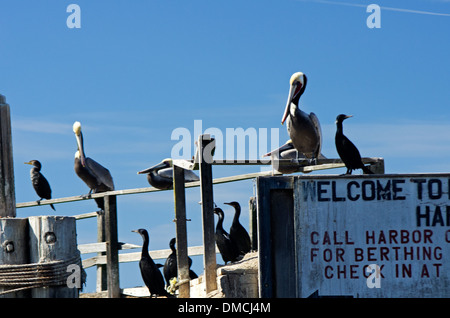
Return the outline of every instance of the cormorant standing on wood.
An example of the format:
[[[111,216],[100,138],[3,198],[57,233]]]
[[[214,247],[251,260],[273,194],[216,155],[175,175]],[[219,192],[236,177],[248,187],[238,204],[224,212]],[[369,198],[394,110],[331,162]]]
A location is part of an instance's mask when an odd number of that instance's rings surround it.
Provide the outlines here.
[[[353,169],[361,169],[367,174],[374,174],[371,170],[363,164],[360,153],[356,147],[343,133],[343,121],[348,118],[353,116],[341,114],[337,116],[336,121],[337,128],[335,138],[335,142],[337,151],[341,159],[344,163],[347,168],[346,174],[351,174]]]
[[[225,263],[229,262],[233,262],[239,259],[240,253],[238,248],[235,243],[230,236],[223,228],[224,212],[219,207],[214,208],[214,213],[218,215],[219,220],[216,226],[215,237],[216,243],[222,257]]]
[[[73,129],[77,142],[78,150],[75,154],[74,167],[75,172],[86,184],[90,189],[88,196],[92,193],[96,193],[110,191],[114,190],[114,185],[112,177],[108,169],[104,167],[91,158],[85,157],[83,137],[80,122],[76,121],[73,125]],[[102,210],[104,210],[104,198],[95,198],[98,207]]]
[[[143,280],[148,289],[150,293],[150,297],[154,296],[158,296],[175,297],[168,293],[165,289],[164,279],[158,267],[150,256],[148,251],[149,243],[149,239],[148,232],[144,229],[140,229],[138,230],[133,230],[133,232],[139,233],[143,239],[143,244],[142,248],[141,257],[139,264],[140,269]]]
[[[164,265],[163,271],[165,280],[166,280],[166,285],[170,285],[170,280],[174,277],[178,279],[177,272],[177,257],[175,245],[176,241],[176,238],[172,238],[170,241],[169,245],[172,252],[168,257]],[[191,270],[189,270],[189,274],[191,280],[192,279],[198,278],[197,274]],[[192,259],[188,256],[188,262],[190,268],[192,264]]]
[[[230,229],[230,233],[229,233],[231,240],[235,242],[241,255],[245,255],[246,253],[250,252],[251,248],[251,241],[248,233],[244,227],[240,224],[239,219],[241,211],[241,208],[239,203],[235,201],[227,203],[223,203],[227,205],[233,206],[235,210],[235,214]]]
[[[33,166],[30,171],[30,175],[32,184],[37,194],[41,199],[37,201],[38,205],[42,199],[51,199],[51,189],[49,184],[47,180],[40,171],[42,166],[38,160],[32,160],[25,163]],[[51,208],[56,211],[52,203],[50,205]]]

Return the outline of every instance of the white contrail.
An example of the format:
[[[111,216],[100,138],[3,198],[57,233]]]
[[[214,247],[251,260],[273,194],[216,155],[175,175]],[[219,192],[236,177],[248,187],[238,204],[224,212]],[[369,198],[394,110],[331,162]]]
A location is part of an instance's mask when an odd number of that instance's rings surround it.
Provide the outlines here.
[[[441,16],[445,16],[450,17],[450,14],[425,11],[418,10],[404,9],[400,8],[388,7],[381,6],[379,7],[383,10],[411,13],[428,15]],[[351,3],[343,2],[337,2],[325,0],[298,0],[296,1],[309,2],[313,2],[327,4],[339,5],[343,6],[362,7],[366,8],[369,5]]]

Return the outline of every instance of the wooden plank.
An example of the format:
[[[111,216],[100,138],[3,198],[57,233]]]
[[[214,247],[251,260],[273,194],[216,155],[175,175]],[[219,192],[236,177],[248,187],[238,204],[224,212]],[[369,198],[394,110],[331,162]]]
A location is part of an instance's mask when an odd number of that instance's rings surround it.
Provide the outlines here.
[[[177,159],[173,159],[172,161],[174,166],[175,166],[188,170],[198,170],[198,165],[194,165],[196,164],[191,160]]]
[[[93,194],[88,198],[79,196],[74,196],[41,201],[39,205],[34,201],[20,203],[17,203],[16,208],[24,208],[37,206],[41,205],[52,204],[57,204],[80,201],[85,200],[97,198],[101,198],[108,195],[117,195],[140,194],[161,191],[168,191],[166,190],[162,190],[151,187],[141,188],[123,190],[111,191]],[[233,176],[218,178],[213,180],[213,184],[218,184],[246,180],[255,178],[259,176],[268,176],[273,174],[269,171],[264,172],[260,172],[244,174]],[[192,182],[185,184],[185,188],[199,187],[201,182],[197,181],[198,182]],[[90,215],[92,213],[87,213]]]
[[[213,186],[212,177],[212,168],[210,163],[212,160],[211,152],[205,151],[211,141],[210,135],[200,135],[198,140],[199,150],[200,179],[201,187],[201,201],[202,219],[203,235],[204,257],[205,289],[207,294],[217,289],[217,274],[216,270],[217,266],[216,262],[215,243],[214,214]]]
[[[257,188],[257,217],[258,231],[259,273],[259,298],[273,298],[272,273],[272,259],[270,256],[272,252],[271,237],[272,236],[271,227],[270,198],[270,191],[268,179],[264,178],[257,178],[256,186]]]
[[[83,260],[83,268],[87,268],[98,265],[103,265],[107,263],[105,254],[98,256],[92,257]],[[134,252],[130,253],[125,253],[119,254],[119,263],[134,262],[138,262],[141,257],[141,252]],[[155,260],[165,259],[172,253],[170,249],[163,249],[165,250],[149,251],[150,256]],[[203,246],[197,246],[193,247],[188,247],[188,255],[191,256],[203,255],[203,250],[204,250]],[[215,253],[218,254],[220,250],[216,249]]]
[[[31,263],[44,263],[59,260],[68,260],[78,256],[76,233],[76,222],[73,217],[51,216],[33,216],[28,218],[29,226],[29,250]],[[33,298],[78,298],[78,288],[70,288],[66,285],[60,286],[53,286],[37,288],[33,288],[31,293]]]
[[[14,170],[13,163],[12,136],[11,135],[10,107],[6,102],[4,95],[0,95],[0,217],[16,217],[15,198]]]
[[[78,249],[82,255],[83,254],[96,253],[106,252],[106,242],[100,242],[96,243],[92,243],[82,244],[78,245]],[[141,248],[141,246],[133,244],[119,242],[118,245],[118,249],[121,250],[136,249]]]
[[[90,218],[97,217],[98,213],[97,211],[95,212],[93,212],[85,213],[77,215],[73,215],[73,216],[76,220],[80,220]]]
[[[116,196],[104,196],[105,206],[105,233],[107,250],[106,253],[107,262],[106,266],[107,270],[107,276],[108,298],[120,298],[119,271],[118,248],[117,216],[116,201]]]
[[[0,218],[0,265],[7,265],[24,264],[28,263],[28,219],[24,218]],[[24,290],[1,295],[0,298],[27,298],[31,295],[29,290]],[[14,287],[0,286],[0,293],[9,290],[16,288]]]
[[[121,294],[126,296],[141,297],[150,297],[150,293],[147,287],[145,286],[146,287],[141,287],[127,288],[121,289]]]
[[[146,186],[145,188],[141,188],[118,190],[93,194],[89,197],[79,196],[75,196],[45,200],[41,201],[39,205],[34,201],[25,202],[16,204],[16,208],[23,208],[43,205],[67,203],[103,197],[107,195],[114,195],[118,196],[120,195],[139,194],[162,191],[168,191]],[[273,175],[272,171],[265,171],[263,172],[256,172],[213,179],[213,184],[219,184],[239,181],[257,178],[260,176],[269,176]],[[299,168],[299,172],[307,172],[344,167],[344,165],[340,159],[321,159],[321,164],[313,166],[305,166]],[[381,158],[361,158],[365,164],[372,164],[377,166],[376,173],[384,173],[384,160]],[[197,182],[192,182],[185,184],[185,188],[197,187],[201,186],[199,181]],[[227,163],[223,163],[223,165],[245,165],[247,164]],[[93,216],[90,212],[88,216]]]
[[[272,275],[274,297],[279,298],[295,298],[297,291],[297,280],[296,273],[297,271],[296,264],[294,240],[294,212],[293,189],[272,189],[270,202],[271,222],[271,241],[272,245],[271,250],[271,261],[273,265],[273,277]]]
[[[185,182],[184,169],[174,165],[173,172],[173,186],[174,192],[175,214],[176,231],[177,259],[178,282],[188,282],[186,283],[182,283],[179,287],[179,298],[190,298],[189,270],[187,237],[186,216],[185,187]]]
[[[261,298],[284,297],[295,297],[296,289],[292,285],[295,281],[292,275],[295,271],[295,249],[292,242],[294,226],[293,211],[294,207],[293,202],[293,182],[291,177],[261,177],[257,179],[257,204],[259,267],[259,292]]]

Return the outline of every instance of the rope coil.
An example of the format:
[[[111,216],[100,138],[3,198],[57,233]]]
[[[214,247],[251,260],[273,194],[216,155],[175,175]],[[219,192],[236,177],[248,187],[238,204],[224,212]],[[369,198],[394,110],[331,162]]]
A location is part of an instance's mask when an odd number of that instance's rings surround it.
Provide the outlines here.
[[[15,288],[0,292],[0,295],[16,292],[21,290],[28,289],[51,286],[59,286],[67,284],[67,279],[72,273],[67,271],[68,266],[75,264],[81,267],[81,259],[79,253],[78,255],[66,260],[59,260],[42,263],[18,264],[8,265],[10,264],[0,265],[0,286],[17,287]],[[85,275],[84,270],[81,270],[81,278],[83,284],[85,280]]]

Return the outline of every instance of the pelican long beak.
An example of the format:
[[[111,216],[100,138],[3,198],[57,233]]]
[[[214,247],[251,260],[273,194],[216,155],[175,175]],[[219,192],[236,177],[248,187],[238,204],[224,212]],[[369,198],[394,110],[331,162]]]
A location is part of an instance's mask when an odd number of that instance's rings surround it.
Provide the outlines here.
[[[86,165],[84,150],[83,141],[82,133],[80,132],[79,134],[75,134],[75,135],[77,142],[78,150],[80,154],[80,158],[82,166],[85,167]]]
[[[139,174],[144,174],[149,173],[154,170],[158,169],[162,169],[167,167],[167,164],[163,162],[162,162],[158,164],[143,170],[142,170],[136,173]]]
[[[284,114],[282,118],[281,122],[283,125],[285,121],[290,112],[290,105],[293,99],[300,90],[302,85],[300,82],[294,82],[291,86],[289,92],[286,106]]]

